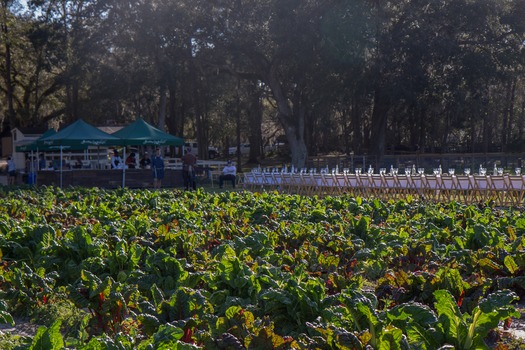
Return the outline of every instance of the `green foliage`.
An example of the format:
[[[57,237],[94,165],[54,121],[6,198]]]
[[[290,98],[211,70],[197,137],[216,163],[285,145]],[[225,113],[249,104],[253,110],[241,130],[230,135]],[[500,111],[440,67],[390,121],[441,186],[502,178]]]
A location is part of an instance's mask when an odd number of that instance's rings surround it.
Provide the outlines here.
[[[472,349],[487,348],[482,339],[487,336],[488,332],[496,327],[500,321],[504,320],[510,317],[521,317],[510,304],[518,298],[516,294],[509,291],[501,291],[492,294],[480,301],[479,305],[475,307],[471,314],[462,314],[451,294],[445,290],[439,290],[434,293],[436,300],[435,306],[439,317],[439,327],[443,335],[446,342],[453,345],[458,349]]]
[[[415,201],[385,203],[347,197],[313,198],[264,193],[207,194],[202,192],[173,195],[171,191],[138,191],[70,190],[53,192],[50,188],[34,188],[26,195],[0,197],[4,209],[15,206],[20,217],[0,217],[1,289],[0,315],[6,323],[13,322],[11,315],[26,314],[47,325],[29,343],[90,349],[206,348],[212,349],[244,347],[253,349],[320,348],[436,349],[448,345],[461,349],[484,348],[486,336],[502,321],[519,315],[512,306],[517,294],[525,289],[522,220],[519,213],[489,211],[458,205],[424,205]],[[23,206],[31,207],[33,217],[48,216],[47,223],[30,222]],[[123,212],[118,216],[106,209],[112,202]],[[36,197],[39,203],[54,202],[55,206],[29,204]],[[71,317],[74,308],[80,310],[77,318]]]
[[[28,349],[30,350],[45,349],[58,350],[64,348],[64,343],[60,330],[61,320],[57,320],[55,323],[48,328],[44,327],[40,327],[37,332],[34,338],[32,343]]]

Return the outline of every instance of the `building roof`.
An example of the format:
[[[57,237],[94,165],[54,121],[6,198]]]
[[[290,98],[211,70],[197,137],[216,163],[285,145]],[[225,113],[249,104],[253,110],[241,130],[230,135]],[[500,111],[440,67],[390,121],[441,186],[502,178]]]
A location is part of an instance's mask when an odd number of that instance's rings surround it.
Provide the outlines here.
[[[43,134],[47,129],[44,127],[17,127],[12,129],[12,131],[16,129],[21,133],[25,135],[26,136],[39,136]]]

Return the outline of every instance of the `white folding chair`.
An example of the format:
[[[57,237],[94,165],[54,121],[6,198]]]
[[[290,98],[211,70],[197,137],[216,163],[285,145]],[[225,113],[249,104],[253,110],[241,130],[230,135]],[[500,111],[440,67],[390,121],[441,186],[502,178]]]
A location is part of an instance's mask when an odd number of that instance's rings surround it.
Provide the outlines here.
[[[525,192],[525,183],[523,175],[508,175],[506,178],[507,182],[508,194],[508,198],[509,196],[508,202],[510,205],[519,206],[523,205],[524,196]]]
[[[279,172],[273,172],[268,174],[266,183],[270,190],[271,189],[275,190],[279,190],[281,189],[282,179],[282,174]]]
[[[394,175],[386,174],[381,176],[378,180],[380,180],[380,185],[376,187],[376,191],[377,190],[375,194],[378,198],[382,198],[383,200],[387,201],[391,199],[395,199],[397,196],[397,189],[396,176]]]
[[[503,206],[508,204],[506,199],[508,190],[508,185],[505,176],[501,175],[494,175],[489,177],[490,181],[489,182],[489,189],[488,198],[494,200],[496,206]]]
[[[455,192],[456,188],[455,178],[453,176],[446,174],[444,174],[439,177],[440,183],[440,189],[438,197],[439,202],[440,201],[444,201],[449,202],[453,197],[453,193]]]
[[[301,174],[297,172],[293,172],[290,178],[291,180],[290,193],[295,194],[300,194],[302,190],[302,174]]]
[[[323,195],[326,188],[326,186],[324,182],[324,179],[323,174],[319,173],[312,173],[314,174],[310,174],[311,182],[310,190],[310,194],[314,194]]]
[[[341,194],[340,190],[341,190],[338,185],[337,179],[335,174],[327,173],[323,173],[322,176],[326,194],[333,195],[337,195]]]
[[[349,190],[345,175],[343,174],[335,174],[331,177],[333,177],[333,181],[335,188],[334,192],[338,194],[344,194],[349,192]]]
[[[371,197],[380,198],[381,194],[381,175],[369,174],[371,175],[363,175],[368,177],[367,187],[368,196]],[[363,179],[363,177],[360,178]]]
[[[409,195],[411,191],[410,186],[410,180],[411,176],[409,175],[398,175],[396,176],[395,177],[395,185],[396,189],[395,194],[396,195],[398,199],[403,199],[407,197]]]
[[[471,177],[472,185],[472,197],[473,201],[479,203],[483,203],[487,201],[490,187],[489,183],[490,181],[489,176],[485,175],[474,175]]]
[[[454,200],[462,203],[469,204],[473,202],[472,195],[472,187],[471,176],[467,175],[455,175],[456,186],[456,190],[454,194]]]
[[[282,173],[280,174],[281,180],[280,187],[279,191],[282,192],[288,193],[292,193],[292,189],[294,185],[293,178],[292,179],[293,174],[291,173],[285,172],[287,173]]]
[[[306,195],[310,195],[312,192],[315,185],[315,184],[312,177],[310,173],[299,173],[299,179],[298,194]]]
[[[255,174],[252,172],[248,172],[244,173],[244,178],[243,185],[244,189],[251,190],[254,188],[255,182]]]
[[[361,181],[360,181],[358,176],[354,174],[344,174],[344,175],[346,186],[348,193],[353,195],[354,197],[363,196],[363,190],[361,187]]]
[[[424,188],[423,192],[426,200],[432,201],[436,201],[438,198],[439,193],[440,189],[440,185],[438,177],[435,175],[426,175],[424,178]]]
[[[370,183],[369,178],[367,174],[358,174],[360,175],[356,175],[356,180],[359,187],[359,192],[361,196],[361,197],[366,198],[372,195],[370,188]]]
[[[265,189],[266,181],[266,173],[262,172],[255,172],[254,175],[254,180],[255,178],[253,189],[256,190],[263,190]]]
[[[424,186],[423,180],[424,182],[424,176],[420,175],[413,175],[409,177],[409,192],[414,196],[418,196],[419,199],[422,199]]]

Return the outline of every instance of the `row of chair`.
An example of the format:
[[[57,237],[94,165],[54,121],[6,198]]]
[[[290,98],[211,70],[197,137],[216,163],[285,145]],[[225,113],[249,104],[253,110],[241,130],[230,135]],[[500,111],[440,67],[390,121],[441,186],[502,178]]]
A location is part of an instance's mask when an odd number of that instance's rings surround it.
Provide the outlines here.
[[[525,177],[520,175],[500,175],[496,176],[468,175],[396,175],[360,174],[301,173],[249,172],[244,174],[243,182],[246,189],[253,190],[277,190],[282,192],[309,195],[337,195],[345,193],[357,196],[379,198],[384,200],[405,198],[410,196],[433,201],[456,201],[468,204],[492,201],[499,206],[519,206],[523,204],[525,193]]]

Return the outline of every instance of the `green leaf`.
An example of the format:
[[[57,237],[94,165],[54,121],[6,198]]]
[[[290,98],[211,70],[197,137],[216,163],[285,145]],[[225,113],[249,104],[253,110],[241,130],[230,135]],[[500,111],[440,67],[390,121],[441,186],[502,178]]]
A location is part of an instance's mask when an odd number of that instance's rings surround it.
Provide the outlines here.
[[[160,326],[158,331],[153,335],[154,343],[155,345],[159,346],[165,343],[171,344],[174,341],[179,340],[183,337],[184,333],[183,329],[173,326],[169,324],[165,324]]]
[[[382,350],[400,350],[403,338],[403,334],[402,330],[394,327],[388,327],[384,329],[381,337],[379,349]]]
[[[434,312],[426,305],[415,303],[408,304],[403,304],[395,307],[387,312],[387,317],[391,324],[404,331],[407,336],[409,343],[413,345],[425,345],[425,348],[431,349],[436,348],[439,343],[440,345],[440,336],[434,327],[438,320]]]
[[[510,309],[514,310],[514,307],[510,305],[515,301],[519,299],[518,295],[514,292],[507,290],[502,290],[491,294],[485,298],[480,301],[479,306],[481,310],[485,313],[489,313],[495,311],[495,310]]]
[[[15,325],[15,323],[11,314],[6,311],[2,310],[0,310],[0,323],[6,324]]]
[[[442,281],[441,288],[449,291],[455,295],[458,296],[464,293],[464,283],[463,279],[459,270],[450,268],[444,268],[440,269],[437,275],[441,277]]]
[[[230,306],[226,311],[225,315],[228,319],[232,319],[233,318],[242,311],[242,307],[238,306]]]
[[[160,304],[164,301],[164,295],[161,289],[160,290],[156,284],[153,284],[150,290],[155,307],[157,307],[158,308]]]
[[[435,305],[436,310],[437,310],[442,332],[445,336],[446,340],[456,342],[462,335],[467,333],[467,327],[463,320],[462,315],[452,295],[446,290],[438,290],[433,293],[436,300]]]
[[[504,259],[504,263],[505,267],[509,270],[510,274],[515,275],[519,270],[520,269],[511,255],[507,255]]]
[[[503,272],[502,266],[498,264],[493,260],[487,258],[483,258],[478,261],[479,266],[485,270],[487,274],[492,275],[499,275]]]
[[[345,350],[359,350],[363,349],[363,345],[357,336],[352,333],[340,330],[335,332],[335,337],[334,342],[338,349]]]
[[[141,314],[136,317],[140,321],[143,328],[144,333],[148,335],[152,335],[158,328],[161,324],[157,316],[146,314]]]
[[[64,342],[62,336],[60,332],[61,320],[57,320],[48,328],[44,327],[40,327],[37,332],[29,348],[31,350],[39,350],[44,349],[49,350],[53,350],[55,349],[60,350],[64,349]]]
[[[81,273],[81,279],[86,282],[88,282],[88,286],[91,288],[95,288],[101,283],[101,279],[89,271],[85,270],[82,270]]]
[[[515,221],[515,225],[517,229],[524,230],[525,230],[525,218],[520,218]]]
[[[437,322],[437,318],[433,311],[427,306],[423,304],[415,303],[407,303],[395,307],[388,312],[387,316],[390,321],[394,323],[399,320],[419,323],[417,324],[431,325]]]

